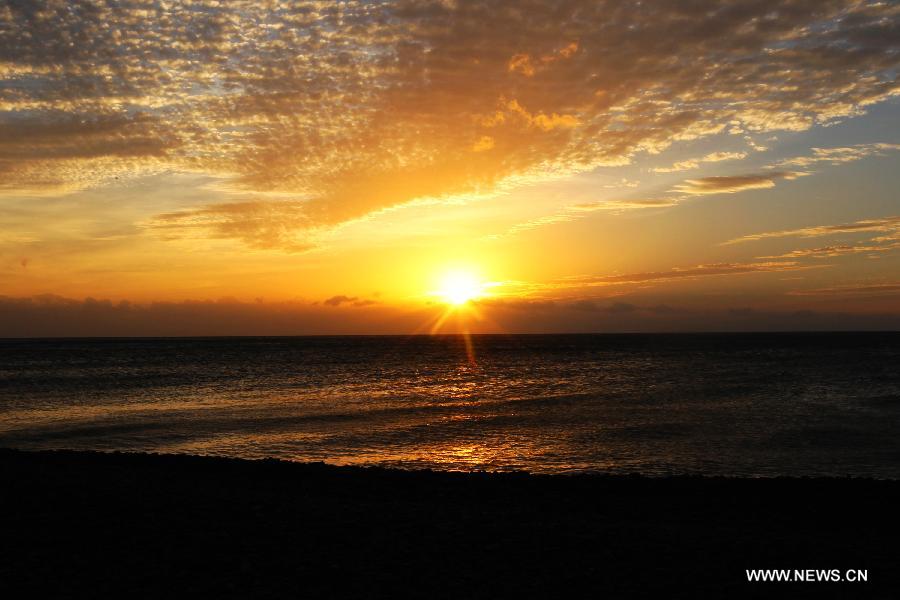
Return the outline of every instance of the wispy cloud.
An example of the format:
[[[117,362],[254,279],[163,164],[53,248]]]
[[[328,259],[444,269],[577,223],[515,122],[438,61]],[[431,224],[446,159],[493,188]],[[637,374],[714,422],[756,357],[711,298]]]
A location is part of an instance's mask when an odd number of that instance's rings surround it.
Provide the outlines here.
[[[322,303],[323,305],[333,307],[338,307],[345,304],[355,307],[363,307],[377,304],[378,302],[374,300],[360,298],[356,296],[337,295],[325,299]]]
[[[147,227],[170,239],[201,237],[241,240],[252,248],[266,249],[277,248],[288,251],[299,252],[311,249],[313,245],[307,237],[299,237],[297,232],[309,226],[309,217],[303,202],[291,201],[249,201],[245,202],[221,203],[161,214],[148,223]]]
[[[862,235],[866,240],[853,243],[838,243],[808,248],[798,248],[775,255],[759,256],[758,259],[816,259],[865,254],[872,258],[877,258],[879,254],[900,249],[900,215],[878,219],[859,220],[855,222],[758,233],[744,236],[727,241],[722,245],[728,245],[761,240],[787,238],[816,238],[839,235]]]
[[[856,254],[884,252],[900,248],[900,242],[881,245],[870,244],[850,245],[845,244],[794,250],[779,255],[767,256],[761,256],[757,258],[764,259],[805,258],[828,258]]]
[[[880,143],[862,144],[846,147],[812,148],[813,154],[808,156],[800,156],[787,159],[774,164],[771,168],[799,167],[806,168],[821,164],[835,165],[854,162],[870,156],[882,156],[892,151],[900,151],[900,144]]]
[[[699,168],[704,163],[723,162],[721,161],[736,160],[746,158],[747,152],[714,152],[699,158],[680,161],[675,163],[668,167],[660,167],[652,169],[654,172],[663,173],[675,172]]]
[[[878,283],[859,285],[851,285],[803,290],[797,290],[790,293],[793,295],[799,295],[803,296],[810,295],[816,296],[821,295],[829,296],[834,295],[882,294],[891,294],[900,293],[900,283],[891,282],[889,283]]]
[[[675,186],[675,190],[681,193],[691,195],[702,195],[732,193],[753,189],[762,189],[774,187],[777,180],[792,180],[804,174],[792,171],[779,171],[775,172],[730,176],[714,176],[687,180]]]
[[[775,187],[778,180],[791,180],[812,174],[810,168],[818,164],[837,165],[857,161],[870,156],[882,156],[889,152],[900,150],[900,144],[874,143],[848,147],[812,148],[813,155],[792,157],[763,167],[761,171],[756,173],[730,176],[714,176],[687,180],[675,186],[675,191],[686,195],[704,195],[732,193],[755,189],[765,189]],[[684,161],[667,168],[654,170],[658,172],[671,172],[700,167],[700,162],[711,162],[743,157],[729,153],[715,153],[701,159]]]
[[[837,234],[848,233],[883,232],[895,232],[900,233],[900,215],[876,219],[869,219],[846,223],[830,225],[821,225],[809,227],[751,234],[730,240],[725,244],[734,244],[765,239],[789,237],[818,237]],[[895,239],[893,235],[876,238],[881,241]]]
[[[636,198],[634,199],[618,199],[576,204],[570,207],[570,211],[583,212],[590,212],[606,210],[628,210],[671,207],[677,204],[679,200],[678,198]]]
[[[560,288],[571,287],[583,287],[660,282],[684,279],[693,279],[714,276],[721,276],[765,272],[778,272],[804,270],[811,267],[794,262],[783,261],[783,262],[732,263],[719,263],[680,268],[674,268],[670,270],[594,276],[589,275],[566,278],[551,283],[550,287]]]
[[[536,229],[541,227],[574,221],[583,218],[589,214],[599,211],[618,212],[635,210],[673,207],[679,202],[679,198],[636,198],[634,199],[614,199],[580,203],[567,206],[555,213],[531,219],[511,226],[502,234],[489,237],[498,238]]]

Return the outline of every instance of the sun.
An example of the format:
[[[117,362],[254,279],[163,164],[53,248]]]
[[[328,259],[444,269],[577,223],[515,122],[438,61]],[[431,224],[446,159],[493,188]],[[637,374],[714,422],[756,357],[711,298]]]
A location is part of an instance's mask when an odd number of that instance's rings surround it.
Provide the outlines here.
[[[435,294],[448,304],[455,306],[461,306],[484,295],[486,284],[480,281],[473,273],[466,271],[452,271],[444,274],[440,280],[440,286]]]

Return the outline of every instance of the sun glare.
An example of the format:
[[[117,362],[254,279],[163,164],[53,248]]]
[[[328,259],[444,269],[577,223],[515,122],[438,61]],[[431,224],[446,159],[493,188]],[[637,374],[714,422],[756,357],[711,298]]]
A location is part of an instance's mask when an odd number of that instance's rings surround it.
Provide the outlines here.
[[[479,281],[475,275],[469,272],[461,271],[453,271],[445,274],[440,281],[440,286],[436,293],[443,301],[451,305],[458,306],[465,304],[484,295],[485,284]]]

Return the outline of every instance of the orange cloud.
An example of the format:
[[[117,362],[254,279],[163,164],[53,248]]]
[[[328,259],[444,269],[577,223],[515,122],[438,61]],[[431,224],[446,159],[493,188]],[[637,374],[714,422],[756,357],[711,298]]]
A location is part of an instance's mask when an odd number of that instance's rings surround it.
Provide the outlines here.
[[[900,216],[892,216],[876,219],[869,219],[833,225],[822,225],[810,227],[752,234],[731,240],[726,244],[731,244],[772,238],[791,237],[816,237],[844,233],[875,232],[900,232]],[[882,241],[889,239],[897,239],[892,236],[887,236],[880,239]]]
[[[758,263],[717,263],[684,268],[676,268],[666,271],[647,272],[596,276],[586,276],[574,277],[556,281],[551,286],[556,288],[563,287],[585,287],[643,283],[667,281],[683,279],[694,279],[703,277],[765,272],[778,272],[804,270],[810,268],[794,262],[762,262]]]
[[[309,221],[305,204],[301,202],[249,201],[216,204],[158,215],[147,227],[171,239],[197,236],[226,239],[239,239],[251,247],[263,249],[277,248],[288,251],[301,252],[313,248],[312,244],[305,238],[298,238],[297,232],[308,227]]]
[[[381,306],[362,310],[337,310],[333,307],[311,305],[307,302],[241,302],[236,300],[135,303],[93,299],[76,300],[55,296],[15,298],[0,296],[0,337],[71,336],[274,335],[396,333],[398,325],[409,332],[435,314],[424,311],[403,312]],[[478,301],[479,309],[490,315],[494,325],[484,321],[485,331],[559,332],[634,331],[705,331],[745,329],[784,330],[796,331],[798,327],[823,330],[896,329],[900,324],[900,315],[893,311],[881,314],[819,313],[810,310],[770,311],[723,306],[701,309],[695,307],[652,304],[586,298],[574,301],[498,299]],[[889,299],[900,290],[900,283],[886,283],[813,290],[798,295],[882,296]],[[376,312],[381,318],[372,320],[371,312]]]
[[[734,160],[746,158],[747,152],[714,152],[699,158],[682,161],[675,163],[669,167],[661,167],[652,169],[654,172],[665,173],[685,170],[696,169],[703,163],[718,162],[730,160]]]
[[[472,151],[477,152],[481,152],[486,151],[491,149],[495,147],[495,142],[493,138],[489,136],[482,136],[474,143],[472,147]]]
[[[733,133],[797,130],[855,115],[897,93],[896,71],[900,63],[896,40],[884,26],[896,16],[890,3],[853,0],[796,3],[785,0],[761,0],[738,10],[725,0],[662,4],[649,11],[640,4],[608,1],[532,2],[520,11],[499,10],[488,0],[452,3],[394,1],[383,3],[261,3],[194,0],[164,4],[102,0],[77,5],[56,0],[8,3],[0,13],[0,194],[58,194],[106,184],[111,179],[167,169],[228,177],[248,194],[274,192],[310,199],[291,208],[240,208],[251,215],[249,226],[238,222],[223,208],[203,216],[209,236],[231,236],[257,247],[302,246],[319,230],[424,197],[442,197],[488,189],[515,178],[578,172],[601,165],[626,164],[641,152],[658,152],[678,140],[696,139],[727,130]],[[772,173],[741,181],[688,181],[684,193],[717,193],[774,185]]]
[[[570,58],[579,50],[579,43],[576,41],[568,44],[562,48],[552,53],[541,56],[537,60],[533,60],[529,54],[523,53],[519,53],[512,56],[507,65],[508,72],[518,73],[527,77],[533,77],[538,70],[558,60]]]
[[[763,259],[796,258],[827,258],[855,254],[866,253],[883,252],[895,249],[900,247],[900,243],[888,245],[834,245],[814,248],[794,250],[780,255],[758,257]]]
[[[508,70],[511,72],[516,72],[528,77],[534,76],[535,68],[528,54],[516,54],[508,61]]]

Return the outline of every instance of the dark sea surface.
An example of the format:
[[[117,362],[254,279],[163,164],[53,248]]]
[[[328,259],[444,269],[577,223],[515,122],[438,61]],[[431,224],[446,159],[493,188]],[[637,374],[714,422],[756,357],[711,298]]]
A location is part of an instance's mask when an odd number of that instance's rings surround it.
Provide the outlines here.
[[[471,336],[470,340],[460,336],[61,340],[0,340],[0,447],[27,449],[59,448],[184,453],[450,470],[522,470],[547,473],[595,471],[657,475],[692,473],[750,476],[847,475],[900,479],[900,333],[838,333],[830,334],[590,335]]]

